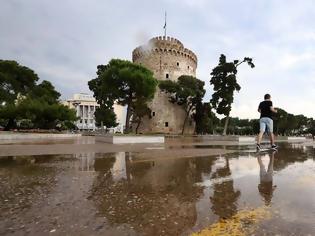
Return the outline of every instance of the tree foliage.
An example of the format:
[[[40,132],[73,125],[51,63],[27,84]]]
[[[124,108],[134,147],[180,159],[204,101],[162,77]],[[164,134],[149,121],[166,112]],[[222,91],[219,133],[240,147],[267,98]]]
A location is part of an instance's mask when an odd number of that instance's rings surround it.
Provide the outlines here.
[[[232,104],[234,100],[234,92],[240,90],[241,88],[237,81],[236,74],[237,76],[237,67],[241,64],[245,62],[253,69],[255,65],[253,63],[251,58],[245,57],[242,61],[236,60],[232,62],[227,62],[225,55],[221,54],[219,60],[219,64],[212,70],[211,75],[210,83],[213,87],[214,92],[210,101],[211,104],[218,114],[222,114],[226,116],[226,121],[223,133],[225,136]]]
[[[309,118],[303,115],[297,115],[291,114],[280,108],[277,107],[278,113],[274,114],[273,121],[274,119],[274,133],[276,134],[285,136],[292,135],[312,134],[312,123],[315,128],[315,124],[312,118]],[[254,135],[259,133],[259,119],[240,119],[236,117],[230,117],[230,121],[227,130],[227,134],[244,135]],[[223,125],[225,122],[225,118],[223,118],[220,125],[216,128],[223,130]]]
[[[240,119],[237,117],[231,117],[230,116],[227,130],[227,134],[238,135],[254,135],[258,133],[259,131],[259,120],[257,119]],[[222,124],[224,124],[226,118],[223,118],[222,120]]]
[[[15,61],[5,60],[0,60],[0,104],[13,104],[19,95],[25,95],[29,92],[35,87],[36,83],[39,79],[37,75],[34,71],[24,66],[20,65]]]
[[[204,86],[204,82],[192,76],[183,75],[178,78],[177,82],[168,80],[159,82],[159,87],[161,91],[168,94],[169,101],[172,103],[176,103],[177,105],[182,106],[186,114],[182,130],[182,134],[184,134],[184,131],[187,120],[187,118],[195,113],[197,104],[201,103],[205,92]]]
[[[284,135],[288,135],[301,134],[307,132],[307,131],[311,126],[311,120],[313,119],[308,118],[303,115],[295,115],[291,114],[280,108],[277,108],[278,111],[274,118],[274,132],[277,134]]]
[[[31,91],[30,90],[29,97],[33,99],[38,99],[51,105],[54,104],[58,103],[59,98],[61,95],[60,93],[56,91],[54,87],[49,81],[43,80],[40,84],[36,85]]]
[[[72,122],[76,120],[76,115],[75,111],[59,103],[60,93],[56,91],[53,85],[48,81],[43,80],[40,84],[36,84],[38,77],[32,70],[24,66],[19,65],[17,62],[0,60],[0,81],[1,85],[0,90],[1,95],[0,98],[0,116],[6,130],[14,128],[33,128],[48,129],[57,128],[61,129],[74,127]]]
[[[315,121],[312,119],[310,119],[309,122],[309,126],[307,130],[307,133],[310,133],[312,136],[314,140],[315,134]]]
[[[98,126],[114,127],[118,125],[116,122],[116,115],[114,112],[114,110],[105,106],[99,106],[101,107],[97,107],[95,113],[94,112],[96,124]]]
[[[215,133],[215,129],[220,125],[220,119],[216,117],[215,113],[212,112],[211,105],[208,103],[199,102],[196,107],[196,111],[194,115],[194,119],[196,123],[196,125],[195,130],[197,134],[213,134]]]
[[[97,101],[101,106],[107,109],[111,109],[115,101],[120,105],[127,106],[126,130],[129,130],[130,124],[130,120],[133,115],[138,116],[137,112],[138,110],[134,107],[140,102],[146,104],[152,99],[156,90],[157,80],[153,77],[153,73],[145,67],[133,63],[129,61],[117,59],[113,59],[106,65],[99,65],[97,68],[97,77],[88,82],[89,87]]]

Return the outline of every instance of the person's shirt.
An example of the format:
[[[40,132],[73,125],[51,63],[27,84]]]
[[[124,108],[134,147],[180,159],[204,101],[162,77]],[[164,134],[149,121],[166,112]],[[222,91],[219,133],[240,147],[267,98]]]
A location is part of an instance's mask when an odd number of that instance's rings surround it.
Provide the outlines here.
[[[266,100],[260,103],[258,108],[261,112],[260,118],[267,117],[272,119],[272,112],[271,107],[273,106],[272,101],[268,100]]]

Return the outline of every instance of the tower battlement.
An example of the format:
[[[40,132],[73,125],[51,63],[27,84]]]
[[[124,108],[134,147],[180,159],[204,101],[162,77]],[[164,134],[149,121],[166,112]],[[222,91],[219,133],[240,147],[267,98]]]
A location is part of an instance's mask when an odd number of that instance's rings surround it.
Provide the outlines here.
[[[184,48],[184,45],[177,39],[172,37],[159,36],[157,37],[151,38],[147,44],[140,46],[134,49],[132,53],[132,57],[133,61],[137,61],[140,58],[142,58],[148,55],[157,54],[168,54],[183,57],[192,61],[194,65],[195,69],[197,66],[197,56],[190,50],[186,48]]]

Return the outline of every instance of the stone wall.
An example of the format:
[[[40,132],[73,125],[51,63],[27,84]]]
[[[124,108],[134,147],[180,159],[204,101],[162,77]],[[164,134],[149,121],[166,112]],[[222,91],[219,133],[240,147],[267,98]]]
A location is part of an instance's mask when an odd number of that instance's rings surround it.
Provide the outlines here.
[[[197,61],[196,55],[188,49],[184,48],[183,44],[178,39],[167,37],[157,37],[151,39],[147,44],[139,47],[134,50],[132,55],[133,59],[133,62],[143,65],[152,71],[156,79],[161,80],[171,80],[176,81],[180,75],[189,75],[194,76],[196,75]],[[149,105],[152,110],[152,118],[145,117],[139,128],[139,132],[146,133],[154,132],[155,133],[166,133],[177,134],[181,132],[185,117],[185,111],[179,106],[175,104],[171,104],[168,100],[167,95],[160,92],[158,88],[157,91],[152,101]],[[185,133],[193,133],[195,125],[193,120],[189,119],[186,124]]]

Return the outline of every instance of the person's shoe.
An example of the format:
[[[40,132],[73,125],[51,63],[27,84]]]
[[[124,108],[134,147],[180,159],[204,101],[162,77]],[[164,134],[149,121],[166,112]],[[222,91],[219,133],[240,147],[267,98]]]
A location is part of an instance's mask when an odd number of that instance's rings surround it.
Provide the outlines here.
[[[256,146],[256,150],[257,152],[261,150],[261,148],[260,144],[257,143]]]
[[[278,146],[274,144],[271,146],[271,149],[276,150],[278,149]]]

